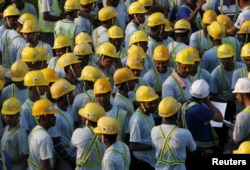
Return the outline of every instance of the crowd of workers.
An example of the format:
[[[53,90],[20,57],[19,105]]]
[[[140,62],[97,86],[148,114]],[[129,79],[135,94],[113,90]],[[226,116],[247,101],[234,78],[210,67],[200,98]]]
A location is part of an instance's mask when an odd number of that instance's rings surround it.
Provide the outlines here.
[[[0,169],[15,170],[52,170],[143,170],[185,170],[202,169],[208,157],[224,154],[250,154],[250,6],[250,0],[125,0],[40,0],[36,1],[14,0],[0,0],[0,104],[1,108],[0,127]],[[225,114],[219,109],[214,102],[226,104]],[[212,126],[211,120],[217,122],[221,126]]]

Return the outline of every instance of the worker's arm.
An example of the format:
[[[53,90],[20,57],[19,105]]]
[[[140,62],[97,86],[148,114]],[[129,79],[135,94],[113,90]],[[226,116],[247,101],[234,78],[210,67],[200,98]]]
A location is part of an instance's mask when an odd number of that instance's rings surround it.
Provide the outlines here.
[[[136,142],[130,142],[130,145],[129,146],[132,151],[142,151],[149,150],[153,149],[152,145],[149,145]]]
[[[52,170],[52,168],[50,164],[50,159],[45,159],[47,160],[40,160],[41,162],[41,166],[42,164],[41,170]]]
[[[236,35],[236,34],[238,30],[238,27],[237,29],[234,25],[233,27],[227,30],[226,29],[226,33],[229,35],[233,35],[232,36]]]

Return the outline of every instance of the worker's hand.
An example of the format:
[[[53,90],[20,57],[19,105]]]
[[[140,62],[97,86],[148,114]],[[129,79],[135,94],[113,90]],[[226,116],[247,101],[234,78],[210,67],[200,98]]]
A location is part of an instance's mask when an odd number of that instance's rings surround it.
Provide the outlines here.
[[[206,2],[206,0],[198,0],[197,4],[197,8],[199,9],[203,8],[202,7]]]

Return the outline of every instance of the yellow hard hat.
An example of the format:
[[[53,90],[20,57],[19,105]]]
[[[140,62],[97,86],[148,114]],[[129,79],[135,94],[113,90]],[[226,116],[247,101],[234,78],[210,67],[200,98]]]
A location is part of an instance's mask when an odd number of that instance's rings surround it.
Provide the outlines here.
[[[139,78],[135,76],[134,76],[133,72],[128,68],[119,68],[121,69],[117,69],[114,74],[113,77],[115,86],[116,85],[118,85],[131,80],[135,80]]]
[[[41,100],[37,100],[34,104],[32,108],[32,116],[39,116],[51,114],[56,114],[57,112],[55,108],[54,110],[54,105],[50,100],[46,99],[39,99]]]
[[[5,3],[5,0],[0,0],[0,4]]]
[[[139,87],[136,91],[136,101],[139,102],[150,102],[155,100],[159,98],[159,97],[155,92],[153,88],[149,86],[145,86],[143,85]]]
[[[39,69],[39,71],[37,70],[33,70],[35,71],[30,71],[25,74],[24,79],[24,85],[28,87],[35,86],[43,86],[48,85],[48,81],[45,78],[43,74]]]
[[[45,78],[49,83],[54,82],[60,79],[61,78],[57,76],[56,73],[55,69],[51,68],[45,68],[41,70],[41,71],[45,77]]]
[[[1,91],[4,87],[5,83],[3,80],[0,80],[0,89]]]
[[[210,24],[215,21],[216,21],[217,14],[216,13],[214,10],[206,10],[204,14],[203,13],[202,22],[204,24]]]
[[[244,21],[240,27],[240,30],[236,33],[239,34],[249,34],[250,32],[250,20],[245,20],[247,21]]]
[[[5,82],[6,72],[5,68],[1,65],[0,66],[0,80],[1,80]]]
[[[33,14],[29,13],[23,13],[18,19],[17,21],[21,24],[25,24],[23,23],[28,20],[32,20],[36,21],[36,18]]]
[[[11,70],[11,76],[10,76],[12,81],[14,82],[18,82],[23,81],[26,74],[27,73],[29,72],[29,68],[25,62],[19,60],[15,62],[11,65],[10,72]]]
[[[181,19],[177,21],[174,25],[174,29],[176,33],[181,33],[187,30],[191,30],[191,26],[189,22],[188,21],[184,19]]]
[[[75,38],[75,43],[76,45],[81,43],[88,42],[86,43],[91,43],[92,41],[92,40],[89,34],[84,32],[82,32],[78,34]]]
[[[81,74],[81,75],[79,79],[80,80],[86,81],[90,81],[94,82],[100,78],[106,77],[105,76],[105,75],[102,71],[97,68],[93,66],[86,66],[82,69]]]
[[[94,86],[94,93],[95,95],[100,94],[106,93],[112,91],[112,87],[110,81],[106,78],[99,78],[99,79],[95,81]]]
[[[234,55],[234,50],[232,46],[232,45],[224,43],[225,44],[220,45],[217,50],[217,56],[220,58],[226,58],[233,57]]]
[[[79,0],[66,0],[65,4],[64,5],[64,10],[67,11],[79,10],[80,8],[80,4]]]
[[[119,58],[116,53],[116,49],[114,45],[112,43],[106,42],[104,43],[102,43],[99,47],[97,53],[97,54],[107,56],[113,58]]]
[[[195,48],[191,46],[188,46],[186,49],[192,54],[194,62],[195,61],[196,62],[197,61],[201,61],[201,59],[199,55],[199,51]]]
[[[220,39],[224,38],[226,34],[225,30],[224,25],[223,25],[217,21],[215,21],[211,23],[207,28],[208,34],[214,39]]]
[[[186,49],[183,49],[176,54],[176,58],[175,61],[183,64],[194,64],[194,60],[192,54],[187,50],[189,49],[184,48]]]
[[[115,25],[111,27],[108,29],[108,34],[109,38],[123,38],[124,37],[124,33],[122,29],[118,26]]]
[[[136,14],[145,14],[147,11],[144,7],[142,3],[138,2],[133,2],[129,5],[128,9],[128,13],[129,15]]]
[[[74,90],[76,87],[77,86],[73,85],[70,83],[65,79],[60,79],[56,81],[52,84],[52,85],[50,89],[51,94],[52,98],[57,99],[70,92]]]
[[[146,32],[142,31],[135,31],[135,32],[131,34],[129,41],[129,45],[131,45],[135,43],[148,41],[148,38]]]
[[[218,15],[216,20],[220,23],[224,25],[225,30],[230,29],[231,28],[233,24],[231,18],[226,15],[222,14]]]
[[[31,19],[26,21],[23,23],[23,26],[21,30],[20,31],[20,32],[25,33],[26,33],[40,32],[40,30],[38,22],[35,20]]]
[[[243,46],[241,50],[241,55],[243,58],[247,58],[250,57],[250,43],[248,43],[244,45]]]
[[[77,44],[74,48],[73,53],[79,58],[78,56],[82,56],[89,55],[95,54],[94,53],[90,44],[86,42],[81,43]]]
[[[159,25],[161,25],[165,24],[165,19],[166,19],[163,13],[159,12],[155,12],[149,16],[148,19],[148,25],[149,27],[153,27]]]
[[[50,56],[49,56],[46,48],[42,46],[38,46],[40,47],[36,47],[37,50],[39,54],[39,60],[42,61],[48,61],[50,58]]]
[[[144,68],[144,61],[142,55],[138,55],[138,53],[129,53],[127,56],[127,60],[126,64],[130,69],[134,69],[141,70]]]
[[[87,103],[85,107],[80,109],[79,111],[79,115],[80,115],[88,120],[95,122],[97,122],[100,118],[105,116],[105,112],[104,108],[100,105],[96,103]]]
[[[20,11],[17,9],[15,5],[9,5],[3,12],[3,18],[10,16],[19,16],[20,15]]]
[[[141,56],[143,59],[144,57],[145,59],[147,54],[145,52],[142,47],[134,45],[132,45],[128,48],[127,52],[127,56],[131,55],[136,56],[134,55]]]
[[[120,127],[119,122],[115,119],[111,117],[106,117],[104,116],[99,119],[97,123],[97,127],[95,129],[94,127],[94,132],[98,134],[103,134],[112,135],[117,134],[119,133],[119,129]]]
[[[153,5],[153,0],[138,0],[138,2],[142,3],[144,7],[149,7]]]
[[[64,67],[72,65],[78,63],[82,62],[81,61],[77,59],[77,57],[73,54],[75,53],[66,53],[64,54],[58,59],[58,63],[60,68],[64,68]]]
[[[36,48],[30,47],[24,47],[21,53],[21,61],[26,62],[35,62],[40,60],[40,57],[39,52]]]
[[[158,106],[158,112],[159,116],[164,117],[170,117],[174,115],[178,112],[181,107],[181,103],[177,102],[177,100],[171,96],[167,97],[161,100],[161,101]]]
[[[154,50],[153,55],[153,59],[157,61],[167,61],[169,58],[169,52],[168,48],[164,45],[158,45]]]
[[[58,49],[66,47],[71,47],[71,42],[69,38],[65,36],[59,36],[55,38],[53,47],[51,48],[54,49]]]
[[[242,142],[237,150],[233,150],[233,154],[250,154],[250,141],[244,141],[246,142]]]
[[[117,16],[118,16],[118,12],[116,11],[114,7],[110,6],[106,6],[102,8],[101,8],[98,13],[98,19],[101,21],[106,21],[111,19]]]
[[[168,21],[166,18],[165,23],[164,31],[169,32],[173,30],[173,29],[170,24],[169,19]]]
[[[1,111],[3,115],[14,115],[18,113],[20,113],[21,109],[22,111],[22,106],[20,101],[16,98],[12,97],[7,99],[3,102],[2,110]]]
[[[84,6],[88,4],[90,4],[98,1],[96,0],[80,0],[80,4]]]

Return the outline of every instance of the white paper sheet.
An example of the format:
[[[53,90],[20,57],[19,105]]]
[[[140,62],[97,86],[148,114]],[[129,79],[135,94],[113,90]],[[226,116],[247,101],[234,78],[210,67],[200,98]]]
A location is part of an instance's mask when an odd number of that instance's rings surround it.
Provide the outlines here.
[[[222,114],[222,115],[224,119],[225,114],[225,110],[226,110],[227,103],[223,103],[219,102],[211,101],[214,106],[219,109]],[[222,127],[223,125],[223,123],[216,122],[212,120],[210,122],[212,127]]]

